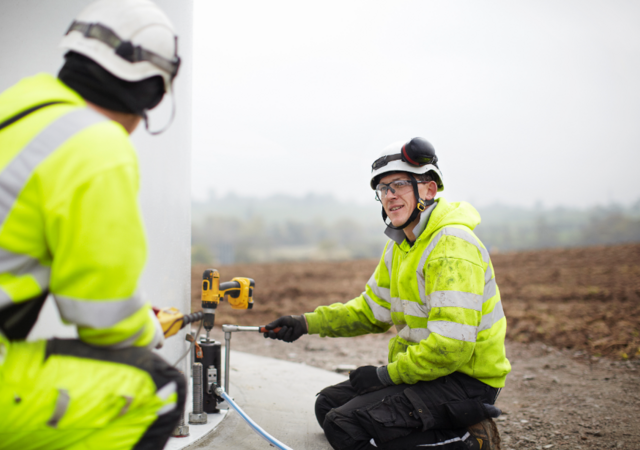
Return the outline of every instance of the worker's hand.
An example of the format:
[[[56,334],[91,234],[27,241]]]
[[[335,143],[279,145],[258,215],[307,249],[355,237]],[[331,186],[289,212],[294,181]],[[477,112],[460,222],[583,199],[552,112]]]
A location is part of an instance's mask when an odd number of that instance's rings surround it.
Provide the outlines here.
[[[264,333],[265,338],[277,339],[289,343],[295,341],[304,334],[308,334],[307,324],[304,315],[290,316],[283,316],[276,320],[266,325],[265,328],[270,331]],[[277,332],[273,329],[280,328]]]
[[[352,386],[356,391],[360,395],[381,389],[389,385],[384,383],[378,375],[378,370],[383,369],[386,373],[386,366],[379,367],[368,365],[370,366],[362,366],[349,373],[349,379]],[[389,378],[389,382],[393,384]]]

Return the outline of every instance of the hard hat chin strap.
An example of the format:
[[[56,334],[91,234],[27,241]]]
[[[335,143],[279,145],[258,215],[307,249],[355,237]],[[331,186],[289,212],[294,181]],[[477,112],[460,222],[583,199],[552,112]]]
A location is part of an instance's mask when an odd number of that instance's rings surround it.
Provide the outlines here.
[[[162,133],[167,130],[172,123],[174,119],[175,113],[175,97],[173,93],[173,89],[168,93],[171,97],[171,114],[168,122],[165,126],[160,129],[156,131],[151,131],[149,128],[149,121],[146,108],[142,113],[142,117],[144,121],[145,125],[145,129],[149,134],[154,135],[158,135]]]
[[[418,184],[414,176],[410,175],[411,179],[411,183],[413,187],[413,192],[416,199],[416,207],[412,213],[405,223],[399,226],[394,226],[391,222],[387,223],[387,214],[383,205],[382,210],[382,215],[384,223],[390,228],[396,230],[401,230],[405,228],[415,220],[421,212],[425,211],[427,207],[433,204],[435,201],[434,199],[426,201],[420,198],[418,190]]]

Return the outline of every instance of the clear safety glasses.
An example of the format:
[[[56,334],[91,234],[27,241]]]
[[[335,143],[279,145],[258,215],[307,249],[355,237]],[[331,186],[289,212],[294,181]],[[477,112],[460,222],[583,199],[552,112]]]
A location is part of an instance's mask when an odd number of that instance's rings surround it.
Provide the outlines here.
[[[408,192],[411,188],[412,184],[411,180],[402,180],[396,180],[392,182],[387,184],[383,183],[379,183],[376,187],[375,191],[376,193],[376,200],[381,201],[386,197],[389,191],[391,191],[391,193],[401,195]],[[421,181],[415,180],[417,184],[426,183],[429,181]]]

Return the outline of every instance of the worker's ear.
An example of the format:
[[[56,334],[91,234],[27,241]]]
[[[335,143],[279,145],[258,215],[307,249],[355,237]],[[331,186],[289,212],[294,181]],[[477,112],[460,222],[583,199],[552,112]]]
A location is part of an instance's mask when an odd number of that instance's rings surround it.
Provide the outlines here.
[[[437,193],[437,183],[434,181],[429,181],[431,182],[419,184],[418,186],[420,197],[426,201],[434,199]]]

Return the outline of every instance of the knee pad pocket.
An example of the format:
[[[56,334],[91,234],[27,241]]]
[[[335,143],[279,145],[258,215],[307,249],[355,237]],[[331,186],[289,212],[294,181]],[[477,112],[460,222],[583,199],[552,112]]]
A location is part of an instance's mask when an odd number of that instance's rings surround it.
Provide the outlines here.
[[[447,411],[449,418],[456,427],[467,427],[476,424],[489,417],[488,413],[481,401],[477,399],[470,399],[461,401],[447,403],[444,405]]]
[[[417,410],[404,393],[399,394],[386,397],[381,401],[363,410],[357,410],[353,413],[362,426],[370,435],[374,437],[375,441],[384,443],[397,438],[406,436],[414,431],[423,427],[423,422]]]

